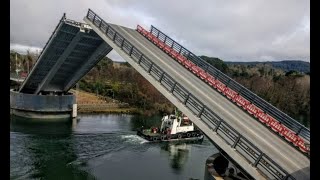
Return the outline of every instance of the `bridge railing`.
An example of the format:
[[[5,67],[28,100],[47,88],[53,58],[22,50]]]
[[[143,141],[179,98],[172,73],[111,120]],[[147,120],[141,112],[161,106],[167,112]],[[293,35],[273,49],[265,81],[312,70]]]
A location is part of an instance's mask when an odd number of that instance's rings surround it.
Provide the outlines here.
[[[41,57],[47,47],[52,39],[54,38],[54,35],[58,28],[65,19],[66,21],[66,17],[65,12],[62,17],[52,33],[50,37],[46,43],[44,47],[40,53],[35,63],[36,66],[36,64]]]
[[[218,74],[217,73],[213,76],[205,71],[201,65],[197,65],[183,55],[178,53],[189,54],[181,48],[182,47],[174,49],[174,41],[164,35],[161,36],[161,32],[153,33],[149,32],[142,27],[138,25],[136,30],[147,39],[154,44],[159,47],[159,48],[181,64],[184,67],[193,73],[197,77],[206,82],[212,88],[219,92],[229,100],[234,103],[241,107],[248,113],[253,116],[267,127],[273,130],[279,136],[287,141],[291,145],[295,148],[299,150],[303,153],[308,157],[310,152],[307,140],[303,139],[289,128],[282,123],[278,121],[268,114],[256,106],[251,102],[243,97],[237,92],[225,85],[223,82],[227,82],[226,79],[219,81],[217,78]]]
[[[157,38],[183,56],[202,69],[207,73],[211,75],[216,78],[223,83],[228,87],[237,92],[252,103],[266,112],[278,120],[287,127],[293,131],[298,135],[304,138],[310,142],[310,130],[301,124],[297,121],[281,111],[252,92],[226,75],[216,68],[204,60],[197,56],[187,49],[162,32],[158,29],[151,25],[150,33],[157,37]]]
[[[109,38],[129,56],[165,88],[191,111],[196,115],[224,140],[233,148],[237,149],[237,151],[255,167],[267,176],[276,179],[295,179],[290,175],[281,167],[277,163],[273,161],[252,143],[244,137],[233,128],[210,109],[207,107],[193,95],[185,89],[182,85],[177,82],[168,74],[144,55],[144,54],[135,47],[120,34],[97,15],[93,11],[89,9],[86,17]]]

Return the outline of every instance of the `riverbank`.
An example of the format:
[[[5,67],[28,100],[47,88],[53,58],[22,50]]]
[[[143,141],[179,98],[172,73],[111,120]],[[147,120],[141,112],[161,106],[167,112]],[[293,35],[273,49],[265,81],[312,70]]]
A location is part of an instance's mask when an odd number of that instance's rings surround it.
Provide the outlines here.
[[[76,99],[77,103],[78,113],[118,113],[135,114],[139,114],[141,113],[138,108],[130,107],[129,103],[124,103],[110,98],[97,95],[87,92],[79,90],[77,90],[71,89],[73,90],[69,90],[76,95]]]
[[[100,104],[78,104],[78,113],[118,113],[135,114],[140,114],[140,112],[137,108],[127,107],[119,107],[118,105]]]

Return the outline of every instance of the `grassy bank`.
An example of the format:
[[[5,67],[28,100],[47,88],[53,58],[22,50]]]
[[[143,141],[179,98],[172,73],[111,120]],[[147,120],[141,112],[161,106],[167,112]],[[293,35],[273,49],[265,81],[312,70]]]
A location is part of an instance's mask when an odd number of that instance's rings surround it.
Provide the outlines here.
[[[87,92],[83,91],[71,90],[71,92],[75,94],[77,99],[78,113],[119,113],[136,114],[140,114],[141,112],[139,109],[132,107],[129,106],[129,104],[120,102],[107,97],[98,96],[92,93]]]
[[[78,113],[118,113],[135,114],[140,114],[140,111],[136,108],[128,107],[110,106],[108,104],[104,105],[98,104],[78,104]]]

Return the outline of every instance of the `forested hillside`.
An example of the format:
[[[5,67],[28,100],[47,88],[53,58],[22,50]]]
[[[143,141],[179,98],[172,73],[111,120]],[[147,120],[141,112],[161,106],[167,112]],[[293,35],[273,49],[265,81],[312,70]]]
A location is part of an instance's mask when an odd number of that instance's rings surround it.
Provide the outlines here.
[[[249,63],[247,64],[230,64],[228,65],[221,60],[217,58],[213,58],[202,56],[200,57],[205,60],[211,64],[215,65],[218,69],[225,73],[235,80],[249,89],[259,96],[264,99],[290,116],[308,127],[309,127],[310,123],[310,76],[308,72],[307,74],[292,70],[286,72],[281,69],[274,68],[271,64],[267,63],[259,63],[255,65]]]
[[[252,66],[263,65],[270,65],[275,68],[280,69],[286,72],[292,71],[296,71],[302,73],[310,73],[310,63],[308,62],[297,60],[295,61],[291,60],[287,60],[285,61],[276,61],[258,62],[224,62],[228,65],[248,65]]]
[[[96,93],[100,95],[112,97],[113,98],[130,104],[131,106],[140,108],[143,113],[146,114],[162,113],[164,112],[169,113],[174,110],[174,106],[160,93],[145,79],[133,68],[127,63],[124,63],[119,66],[114,66],[112,61],[106,57],[99,62],[79,83],[80,89],[90,92]]]

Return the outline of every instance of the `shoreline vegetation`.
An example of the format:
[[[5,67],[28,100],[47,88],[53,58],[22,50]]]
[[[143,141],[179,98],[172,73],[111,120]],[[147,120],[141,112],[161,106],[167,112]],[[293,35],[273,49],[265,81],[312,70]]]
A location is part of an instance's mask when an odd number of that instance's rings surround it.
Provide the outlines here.
[[[106,56],[90,70],[77,84],[74,89],[89,93],[99,98],[89,97],[82,99],[80,94],[78,101],[79,112],[94,113],[100,112],[105,113],[128,113],[148,115],[162,114],[164,113],[171,114],[174,110],[174,105],[168,100],[142,76],[126,62],[117,62],[113,61]],[[260,62],[244,64],[235,63],[229,64],[218,58],[202,56],[200,57],[209,63],[265,100],[307,127],[310,127],[310,74],[307,67],[305,72],[298,71],[301,62],[294,62],[287,61],[277,68],[268,63]],[[19,54],[11,50],[10,55],[10,72],[15,72],[17,64],[23,72],[29,72],[36,61],[38,54],[33,54],[29,52],[25,55]],[[304,63],[306,67],[309,63]],[[90,102],[87,100],[91,98]]]
[[[119,114],[123,113],[130,114],[141,114],[140,110],[134,107],[130,107],[129,104],[120,102],[107,97],[103,97],[95,94],[79,90],[78,90],[73,89],[69,91],[71,92],[76,96],[77,106],[78,113],[83,113],[87,114],[96,113],[115,113]]]

